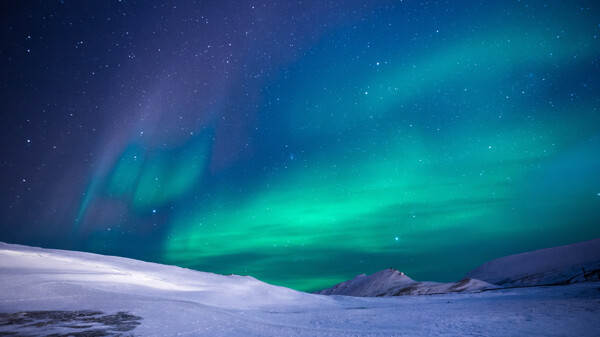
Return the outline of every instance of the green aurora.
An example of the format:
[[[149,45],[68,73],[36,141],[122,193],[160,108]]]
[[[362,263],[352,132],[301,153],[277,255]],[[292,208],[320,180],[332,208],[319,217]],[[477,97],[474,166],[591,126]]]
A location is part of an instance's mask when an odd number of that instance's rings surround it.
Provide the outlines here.
[[[6,17],[2,103],[2,135],[0,241],[123,256],[224,274],[247,274],[266,282],[305,291],[321,290],[358,275],[392,267],[422,281],[458,281],[470,270],[491,259],[515,253],[600,238],[600,1],[355,1],[220,1],[212,2],[114,2],[18,4]]]
[[[387,58],[373,60],[356,67],[333,61],[340,51],[330,51],[331,40],[323,43],[290,70],[291,76],[273,96],[294,96],[276,108],[286,132],[285,138],[300,154],[266,180],[263,176],[243,198],[235,191],[220,191],[211,203],[194,206],[175,216],[165,246],[165,261],[216,272],[250,274],[262,280],[304,290],[323,288],[365,272],[369,273],[393,266],[420,280],[455,281],[476,265],[502,255],[598,236],[600,213],[598,189],[600,181],[600,157],[598,97],[588,92],[572,100],[571,92],[563,92],[552,103],[553,87],[542,82],[574,81],[568,72],[580,73],[597,62],[600,45],[589,22],[572,20],[554,12],[563,36],[558,36],[546,26],[516,21],[482,32],[431,45],[421,52],[407,55],[401,50]],[[582,91],[581,83],[571,91]],[[348,44],[361,44],[360,38]]]

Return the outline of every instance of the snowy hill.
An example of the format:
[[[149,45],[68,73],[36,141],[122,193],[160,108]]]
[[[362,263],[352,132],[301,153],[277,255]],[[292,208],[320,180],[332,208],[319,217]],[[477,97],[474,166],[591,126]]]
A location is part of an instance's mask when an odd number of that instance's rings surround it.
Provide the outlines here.
[[[539,250],[504,257],[490,261],[469,272],[465,277],[480,279],[495,284],[505,286],[525,286],[583,282],[586,281],[583,269],[588,273],[600,270],[600,238],[575,244]],[[596,280],[600,277],[596,274],[588,277]]]
[[[314,301],[309,295],[290,289],[267,284],[249,276],[227,275],[220,275],[118,257],[106,256],[80,252],[44,249],[0,243],[0,267],[3,288],[28,288],[27,297],[46,297],[64,291],[58,284],[68,284],[69,294],[76,295],[80,289],[84,294],[89,289],[104,292],[121,291],[130,294],[145,294],[164,291],[179,293],[202,293],[201,304],[226,308],[233,306],[237,308],[246,306],[254,308],[289,303],[301,303],[309,298]],[[21,298],[23,294],[6,294],[4,298],[13,296]]]
[[[369,275],[361,274],[350,280],[338,284],[330,288],[316,292],[317,294],[328,295],[341,295],[367,297],[397,296],[406,295],[441,294],[452,292],[462,292],[477,291],[485,289],[497,288],[497,287],[485,282],[474,279],[465,279],[455,283],[419,282],[413,280],[400,271],[391,268]]]
[[[600,329],[597,312],[600,295],[594,282],[561,287],[513,289],[478,293],[453,293],[431,296],[409,296],[376,298],[314,295],[266,284],[248,276],[225,276],[122,258],[76,252],[44,249],[0,243],[0,335],[33,336],[242,336],[459,336],[471,335],[494,336],[546,335],[591,335]],[[385,271],[375,278],[386,284],[415,284],[411,279],[395,271]],[[455,287],[468,286],[469,282]]]

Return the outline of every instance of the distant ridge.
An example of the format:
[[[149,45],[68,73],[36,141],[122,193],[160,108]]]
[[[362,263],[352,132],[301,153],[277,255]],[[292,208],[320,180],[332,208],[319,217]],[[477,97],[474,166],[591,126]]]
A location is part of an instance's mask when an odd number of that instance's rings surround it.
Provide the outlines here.
[[[579,243],[512,255],[490,261],[470,271],[463,280],[453,283],[419,282],[414,280],[395,269],[386,269],[370,275],[361,274],[352,279],[314,293],[325,295],[340,295],[364,297],[398,296],[407,295],[442,294],[452,292],[472,292],[509,287],[552,285],[576,283],[590,281],[600,281],[600,238]]]
[[[485,282],[473,279],[464,279],[458,282],[453,283],[419,282],[414,280],[395,269],[389,268],[370,275],[361,274],[350,280],[338,284],[330,288],[316,292],[317,294],[328,295],[340,295],[366,297],[398,296],[407,295],[441,294],[451,292],[467,292],[493,288],[494,286]]]

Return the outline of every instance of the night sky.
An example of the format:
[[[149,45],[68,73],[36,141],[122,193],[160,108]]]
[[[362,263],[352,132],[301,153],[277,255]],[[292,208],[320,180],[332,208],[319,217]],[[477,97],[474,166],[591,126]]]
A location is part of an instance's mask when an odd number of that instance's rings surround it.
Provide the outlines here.
[[[219,273],[248,274],[267,282],[306,291],[324,288],[358,275],[394,267],[419,280],[456,281],[482,262],[505,255],[600,237],[600,2],[589,1],[216,1],[2,1],[1,8],[0,82],[0,241],[124,256]]]

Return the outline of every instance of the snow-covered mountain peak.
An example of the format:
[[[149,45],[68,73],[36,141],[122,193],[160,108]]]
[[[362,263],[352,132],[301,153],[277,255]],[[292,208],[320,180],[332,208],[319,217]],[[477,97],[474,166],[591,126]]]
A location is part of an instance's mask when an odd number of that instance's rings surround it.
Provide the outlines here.
[[[415,281],[410,278],[403,273],[396,269],[391,268],[385,269],[375,273],[368,276],[360,274],[367,278],[372,282],[375,281],[387,283],[391,282],[396,283],[396,282],[401,283],[410,283]]]
[[[389,268],[370,275],[362,274],[358,275],[354,278],[336,285],[333,287],[316,293],[327,295],[341,295],[364,296],[376,296],[381,290],[383,289],[393,288],[416,282],[404,274],[404,273],[392,268]]]
[[[478,290],[494,288],[491,284],[479,280],[471,279],[465,279],[455,283],[418,282],[412,279],[402,272],[392,268],[389,268],[370,275],[361,274],[350,280],[338,284],[333,287],[317,292],[317,294],[330,295],[344,295],[349,296],[372,297],[425,294],[438,294],[450,292],[479,291]]]

